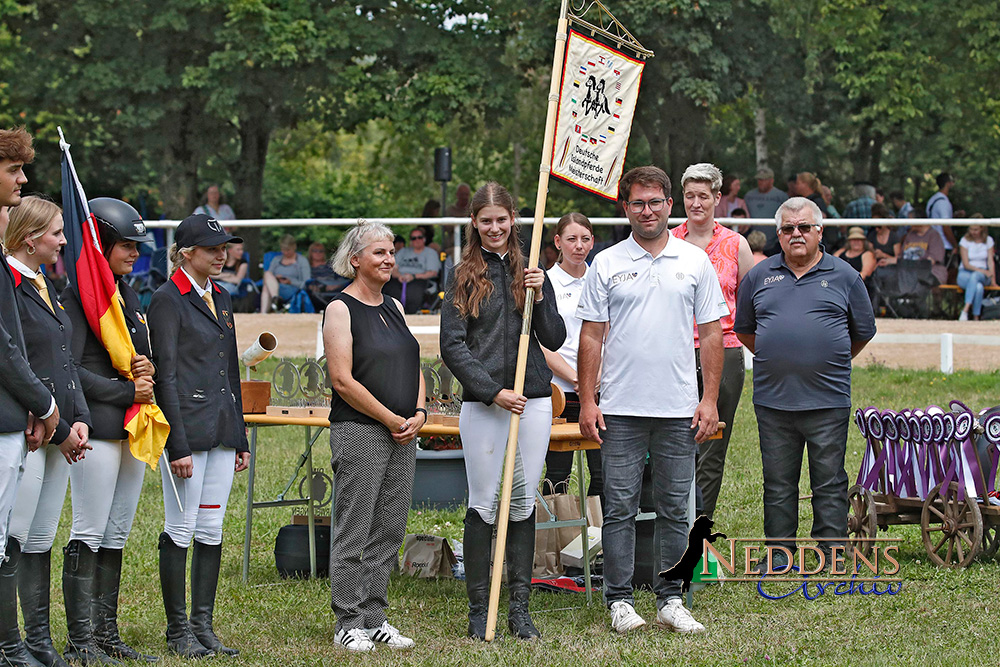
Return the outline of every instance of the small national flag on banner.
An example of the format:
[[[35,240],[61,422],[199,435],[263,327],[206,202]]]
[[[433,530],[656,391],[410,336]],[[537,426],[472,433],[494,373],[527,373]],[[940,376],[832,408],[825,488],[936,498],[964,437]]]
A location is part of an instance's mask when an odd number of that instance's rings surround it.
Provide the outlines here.
[[[558,156],[551,169],[552,176],[585,190],[612,200],[617,197],[617,186],[623,169],[644,63],[597,40],[571,29],[568,36],[552,155]],[[579,141],[570,142],[573,134],[579,134]]]
[[[64,255],[67,277],[79,296],[81,305],[91,329],[107,350],[113,365],[123,376],[131,379],[131,360],[136,354],[118,296],[116,279],[102,251],[94,217],[89,210],[86,196],[77,176],[69,150],[60,130],[62,157],[62,187],[64,230],[67,241]],[[155,468],[165,445],[170,428],[161,410],[155,404],[134,404],[126,413],[124,428],[129,434],[130,448],[133,456]]]

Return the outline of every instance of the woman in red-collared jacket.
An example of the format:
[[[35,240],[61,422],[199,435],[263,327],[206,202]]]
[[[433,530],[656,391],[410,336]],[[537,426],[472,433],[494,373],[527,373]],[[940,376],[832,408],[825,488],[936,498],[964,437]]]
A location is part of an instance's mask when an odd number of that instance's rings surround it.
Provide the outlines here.
[[[170,464],[161,467],[166,524],[159,541],[161,585],[167,619],[167,641],[169,650],[184,657],[197,658],[215,654],[236,655],[237,650],[225,647],[214,633],[212,619],[221,559],[222,524],[234,474],[248,467],[250,456],[242,410],[235,330],[230,295],[209,279],[222,273],[228,242],[241,241],[225,232],[217,220],[201,214],[187,217],[175,230],[175,243],[170,252],[173,276],[153,294],[148,313],[154,363],[157,369],[155,396],[172,429],[165,445]],[[187,548],[194,539],[191,579],[192,601],[189,621],[186,609],[185,590]],[[175,484],[180,504],[174,494]]]

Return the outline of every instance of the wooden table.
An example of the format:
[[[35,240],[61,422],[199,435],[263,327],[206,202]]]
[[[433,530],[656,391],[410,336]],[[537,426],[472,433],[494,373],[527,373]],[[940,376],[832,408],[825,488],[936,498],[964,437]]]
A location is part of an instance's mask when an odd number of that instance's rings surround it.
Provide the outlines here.
[[[310,573],[312,577],[316,578],[315,533],[315,504],[312,494],[312,482],[313,470],[311,452],[313,445],[323,431],[330,426],[326,418],[306,417],[274,416],[263,414],[245,414],[243,418],[250,430],[249,442],[251,455],[248,473],[248,483],[242,576],[244,583],[248,581],[253,509],[276,507],[306,505],[308,522]],[[305,429],[304,450],[295,473],[284,491],[275,501],[254,502],[254,490],[257,454],[257,441],[258,429],[263,426],[300,426]],[[559,521],[549,512],[549,520],[536,522],[536,528],[540,530],[580,525],[583,548],[586,552],[587,538],[586,499],[584,483],[583,450],[600,448],[597,443],[583,439],[577,423],[553,424],[550,439],[550,450],[575,452],[575,463],[578,468],[578,477],[581,519]],[[305,465],[309,491],[306,497],[297,499],[285,499],[284,495],[288,492],[302,465]],[[423,437],[440,436],[459,436],[459,426],[437,424],[425,424],[418,434]],[[588,558],[584,557],[584,570],[588,604],[591,599],[591,578]]]

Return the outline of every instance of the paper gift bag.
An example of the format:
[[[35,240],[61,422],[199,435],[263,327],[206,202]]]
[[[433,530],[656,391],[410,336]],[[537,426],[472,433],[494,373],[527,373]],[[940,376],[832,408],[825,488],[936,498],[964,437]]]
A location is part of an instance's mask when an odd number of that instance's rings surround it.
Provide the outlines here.
[[[558,544],[558,538],[554,530],[538,530],[537,526],[550,519],[542,505],[542,501],[536,498],[535,505],[536,524],[534,566],[532,576],[536,578],[553,578],[561,576],[563,572],[559,557],[560,548]],[[552,494],[543,497],[549,500]],[[551,484],[546,480],[550,488]]]
[[[401,572],[420,578],[453,578],[452,566],[456,564],[457,560],[446,538],[432,535],[423,535],[407,534],[404,541]]]

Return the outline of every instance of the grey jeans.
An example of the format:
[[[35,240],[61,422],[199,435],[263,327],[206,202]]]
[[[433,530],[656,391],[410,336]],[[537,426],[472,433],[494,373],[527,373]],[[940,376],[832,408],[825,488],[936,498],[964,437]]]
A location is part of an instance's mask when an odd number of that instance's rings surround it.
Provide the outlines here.
[[[794,542],[787,540],[796,536],[798,525],[798,506],[799,484],[804,446],[808,448],[809,471],[812,493],[813,524],[811,534],[815,538],[843,538],[847,531],[848,499],[848,476],[845,469],[846,443],[850,418],[850,407],[800,411],[785,411],[756,406],[763,470],[764,531],[769,544],[785,546],[794,550]],[[820,545],[826,552],[837,541],[824,541]]]
[[[602,458],[606,501],[602,536],[604,556],[605,600],[608,606],[620,600],[634,602],[632,585],[635,551],[635,518],[638,512],[643,473],[648,453],[652,469],[653,495],[656,514],[653,539],[654,589],[658,607],[665,605],[667,600],[681,595],[682,580],[665,581],[658,573],[668,569],[680,560],[687,546],[687,505],[694,472],[697,448],[690,424],[691,418],[654,418],[604,415],[607,430],[603,433]]]

